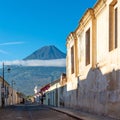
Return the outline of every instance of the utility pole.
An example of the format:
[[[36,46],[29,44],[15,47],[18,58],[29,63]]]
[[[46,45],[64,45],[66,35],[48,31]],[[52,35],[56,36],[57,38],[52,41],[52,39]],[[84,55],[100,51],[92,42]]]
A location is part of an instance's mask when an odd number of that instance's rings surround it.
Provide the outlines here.
[[[14,101],[14,92],[13,88],[15,84],[15,82],[16,81],[12,80],[12,106],[14,103],[13,99]]]
[[[5,82],[4,79],[4,61],[3,63],[3,78],[2,91],[2,109],[5,105],[5,95],[4,97],[5,90],[4,85],[5,87],[4,82]]]
[[[14,100],[13,95],[13,79],[12,82],[12,106],[13,104],[13,98]]]

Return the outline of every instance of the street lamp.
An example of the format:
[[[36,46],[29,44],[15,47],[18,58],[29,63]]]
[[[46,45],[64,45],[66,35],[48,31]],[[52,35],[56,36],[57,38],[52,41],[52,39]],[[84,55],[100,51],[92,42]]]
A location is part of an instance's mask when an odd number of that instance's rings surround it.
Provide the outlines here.
[[[5,91],[5,86],[4,73],[4,61],[3,63],[3,78],[2,91],[2,107],[6,106],[5,105],[5,95],[4,97],[5,93],[4,95]],[[6,69],[9,71],[7,72],[10,72],[10,68]]]

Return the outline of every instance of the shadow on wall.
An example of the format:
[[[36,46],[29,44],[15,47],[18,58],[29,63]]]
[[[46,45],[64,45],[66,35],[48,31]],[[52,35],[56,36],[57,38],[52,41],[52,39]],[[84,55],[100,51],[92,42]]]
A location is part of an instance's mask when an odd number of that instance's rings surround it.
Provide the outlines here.
[[[120,107],[120,70],[117,70],[117,71],[113,69],[111,72],[104,74],[102,74],[101,70],[98,68],[94,69],[90,69],[86,78],[87,79],[80,79],[81,77],[78,78],[77,89],[75,90],[67,91],[67,95],[63,96],[65,97],[65,106],[68,107],[76,109],[79,109],[86,112],[95,113],[97,114],[110,116],[120,118],[120,113],[119,115]]]
[[[101,70],[98,68],[94,69],[90,69],[86,78],[87,79],[80,79],[81,77],[78,78],[77,85],[77,89],[73,90],[67,91],[67,86],[65,85],[52,91],[50,96],[51,96],[50,100],[51,102],[50,106],[51,105],[57,106],[58,104],[62,107],[68,107],[74,109],[78,109],[85,112],[88,112],[96,114],[110,116],[116,118],[120,118],[120,113],[119,115],[120,107],[120,70],[117,70],[117,71],[113,69],[111,72],[104,74],[102,74]],[[58,96],[59,93],[59,98]],[[74,84],[73,82],[72,84]]]
[[[67,88],[66,84],[65,86],[63,86],[59,88],[57,88],[53,90],[48,93],[46,93],[48,96],[48,101],[46,97],[45,99],[49,102],[46,104],[53,106],[57,106],[64,107],[65,105],[65,98],[67,91],[66,87]]]

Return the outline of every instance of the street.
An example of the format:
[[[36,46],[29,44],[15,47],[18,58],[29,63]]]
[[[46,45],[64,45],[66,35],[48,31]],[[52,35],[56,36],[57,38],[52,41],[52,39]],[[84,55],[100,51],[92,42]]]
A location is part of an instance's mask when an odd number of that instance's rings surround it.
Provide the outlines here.
[[[19,105],[8,107],[1,109],[0,110],[0,120],[76,120],[75,118],[71,118],[71,117],[65,114],[55,111],[50,109],[45,106],[41,105],[32,105],[28,104],[30,105]]]

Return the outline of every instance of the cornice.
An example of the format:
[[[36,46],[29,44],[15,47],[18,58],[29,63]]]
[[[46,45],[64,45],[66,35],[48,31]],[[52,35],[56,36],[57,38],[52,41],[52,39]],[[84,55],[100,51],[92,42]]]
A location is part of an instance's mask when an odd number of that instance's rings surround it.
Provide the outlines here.
[[[98,0],[98,1],[93,8],[94,10],[95,17],[106,5],[106,1],[108,0]]]
[[[89,20],[93,17],[94,13],[93,9],[91,8],[89,8],[85,13],[79,23],[80,26],[85,26],[86,24],[86,22],[87,24]]]
[[[79,24],[75,31],[70,33],[68,37],[67,38],[67,44],[68,42],[69,41],[72,39],[76,39],[76,34],[80,33],[84,30],[85,26],[90,20],[93,21],[94,20],[96,15],[106,6],[106,1],[108,0],[98,0],[94,7],[93,8],[89,8],[85,13],[81,19],[80,18]],[[116,1],[118,0],[113,0]]]
[[[84,29],[86,24],[91,20],[91,21],[95,18],[94,14],[94,10],[91,8],[89,8],[85,13],[84,15],[79,22],[79,26],[77,28],[75,32],[77,33],[77,34],[82,32]]]
[[[74,34],[76,33],[72,32],[68,35],[67,40],[68,41],[70,41],[72,39],[73,41],[74,37]]]
[[[77,40],[76,32],[72,32],[72,37],[73,35],[74,40]]]

